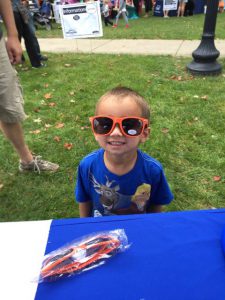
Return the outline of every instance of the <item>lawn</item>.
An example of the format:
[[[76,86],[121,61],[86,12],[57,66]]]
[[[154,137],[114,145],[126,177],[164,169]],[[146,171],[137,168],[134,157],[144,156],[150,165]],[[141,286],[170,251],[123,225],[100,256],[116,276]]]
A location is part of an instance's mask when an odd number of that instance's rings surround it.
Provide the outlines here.
[[[151,136],[148,142],[140,148],[160,161],[163,165],[175,199],[165,210],[170,211],[203,209],[224,207],[225,183],[224,171],[225,167],[224,153],[225,149],[224,131],[225,117],[225,106],[224,95],[225,85],[224,74],[218,77],[194,78],[186,72],[185,67],[189,59],[164,57],[117,55],[95,55],[49,54],[48,68],[37,70],[31,69],[29,64],[17,68],[24,91],[25,99],[25,107],[28,117],[24,124],[26,139],[31,149],[44,158],[60,164],[60,170],[53,174],[20,174],[18,170],[18,157],[6,140],[0,135],[0,221],[34,220],[58,218],[78,217],[77,205],[74,200],[73,192],[76,178],[76,171],[79,161],[87,154],[98,147],[92,135],[89,124],[88,117],[93,114],[96,101],[107,89],[120,85],[132,87],[143,95],[149,101],[151,108]],[[225,60],[220,59],[221,64],[225,67]]]
[[[119,28],[115,29],[110,27],[106,27],[103,23],[103,34],[104,34],[102,38],[107,39],[177,39],[188,40],[201,39],[203,31],[203,26],[205,17],[204,13],[182,18],[173,17],[166,19],[160,17],[156,17],[152,16],[148,18],[140,18],[136,20],[130,20],[130,28],[125,30],[124,21],[122,20],[119,21]],[[50,32],[42,28],[37,29],[37,36],[43,38],[51,38],[62,37],[62,31],[59,24],[53,23],[53,28]],[[217,18],[216,33],[216,38],[221,39],[225,39],[225,31],[224,27],[225,21],[225,13],[221,14],[218,14]]]

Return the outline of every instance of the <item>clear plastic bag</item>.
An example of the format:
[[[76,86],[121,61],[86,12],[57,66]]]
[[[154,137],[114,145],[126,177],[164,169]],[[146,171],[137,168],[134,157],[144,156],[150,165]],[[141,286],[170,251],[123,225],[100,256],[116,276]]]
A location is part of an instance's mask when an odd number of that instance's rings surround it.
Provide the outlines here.
[[[99,232],[84,236],[69,243],[60,248],[45,255],[39,277],[37,281],[39,282],[54,281],[60,279],[58,278],[67,277],[83,272],[98,266],[106,262],[106,260],[117,253],[125,251],[129,246],[127,237],[123,229],[115,229],[117,230]]]

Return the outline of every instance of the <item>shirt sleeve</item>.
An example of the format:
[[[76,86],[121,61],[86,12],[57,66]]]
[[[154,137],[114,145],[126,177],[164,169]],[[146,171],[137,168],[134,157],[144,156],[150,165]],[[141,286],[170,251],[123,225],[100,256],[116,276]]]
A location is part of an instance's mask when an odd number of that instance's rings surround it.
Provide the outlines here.
[[[154,182],[152,185],[152,190],[150,198],[150,203],[152,204],[165,205],[170,203],[173,199],[173,195],[171,191],[168,183],[164,173],[163,169],[160,169],[160,170],[155,178]]]
[[[88,182],[88,177],[87,179],[82,169],[81,165],[79,165],[78,168],[77,175],[77,179],[75,189],[75,200],[78,202],[86,202],[90,200],[89,198],[90,198],[88,194],[87,188]]]

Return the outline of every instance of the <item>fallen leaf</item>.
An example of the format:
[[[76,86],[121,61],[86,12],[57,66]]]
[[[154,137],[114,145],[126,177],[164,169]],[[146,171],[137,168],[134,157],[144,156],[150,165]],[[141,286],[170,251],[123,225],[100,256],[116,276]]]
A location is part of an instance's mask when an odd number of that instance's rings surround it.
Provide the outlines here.
[[[47,99],[51,99],[52,97],[51,93],[48,93],[44,95],[44,98]]]
[[[40,103],[42,105],[47,105],[45,101],[46,100],[41,100]]]
[[[206,100],[208,99],[208,96],[206,95],[202,96],[201,95],[201,99]]]
[[[82,130],[89,129],[89,126],[83,126],[79,128]]]
[[[61,138],[59,136],[55,136],[54,139],[54,141],[59,142],[61,141]]]
[[[213,179],[216,183],[217,182],[221,181],[221,176],[214,176]]]
[[[38,119],[34,119],[33,122],[37,123],[41,123],[42,122],[41,118],[36,118]]]
[[[28,71],[30,69],[28,67],[24,67],[20,69],[23,71]]]
[[[41,108],[40,107],[36,107],[35,109],[34,107],[34,112],[38,113],[39,112]]]
[[[0,184],[0,191],[2,189],[4,185],[2,184]]]
[[[70,101],[71,103],[75,103],[75,100],[71,99]]]
[[[169,128],[162,128],[161,131],[162,133],[167,134],[169,132]]]
[[[66,143],[65,142],[64,147],[66,150],[71,150],[73,146],[73,144],[71,143]]]
[[[181,81],[182,80],[182,76],[172,75],[170,78],[170,79],[175,80]]]
[[[65,67],[71,67],[71,64],[64,64]]]
[[[52,107],[56,106],[56,103],[55,102],[51,102],[47,105],[50,107]]]
[[[53,126],[50,124],[45,124],[44,126],[45,128],[49,128]]]
[[[36,134],[38,134],[42,131],[38,129],[37,130],[31,131],[29,131],[29,133]]]
[[[57,124],[56,124],[55,128],[59,128],[57,129],[62,128],[64,127],[64,123],[59,123]]]
[[[46,83],[44,85],[45,88],[49,87],[49,85],[50,84]]]
[[[73,91],[69,92],[69,95],[73,96],[75,93],[76,92]]]

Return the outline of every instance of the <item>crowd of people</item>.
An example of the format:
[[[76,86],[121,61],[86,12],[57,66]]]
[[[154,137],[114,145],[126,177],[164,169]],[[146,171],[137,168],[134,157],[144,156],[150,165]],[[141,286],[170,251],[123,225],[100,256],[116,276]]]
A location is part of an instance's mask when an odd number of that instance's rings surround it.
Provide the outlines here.
[[[107,8],[107,23],[105,23],[106,26],[111,25],[108,21],[111,20],[110,22],[115,19],[115,25],[112,27],[116,28],[118,24],[118,18],[122,15],[125,22],[127,29],[129,26],[128,19],[135,19],[140,17],[147,18],[153,15],[162,16],[167,19],[170,15],[171,11],[165,8],[164,9],[163,1],[149,0],[100,0],[100,5],[102,13],[105,18],[105,8]],[[178,0],[176,10],[173,10],[172,16],[180,17],[189,16],[193,15],[196,6],[194,0]],[[225,1],[219,1],[218,10],[220,13],[224,12],[224,5]],[[206,12],[207,2],[208,1],[204,1],[202,9],[204,13]],[[143,15],[143,8],[145,12]],[[72,1],[78,1],[76,0],[69,0]],[[131,7],[135,9],[133,11]]]

